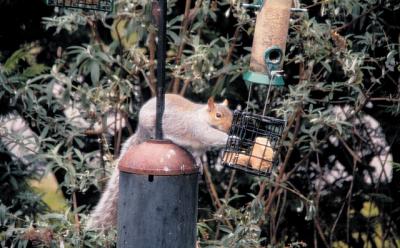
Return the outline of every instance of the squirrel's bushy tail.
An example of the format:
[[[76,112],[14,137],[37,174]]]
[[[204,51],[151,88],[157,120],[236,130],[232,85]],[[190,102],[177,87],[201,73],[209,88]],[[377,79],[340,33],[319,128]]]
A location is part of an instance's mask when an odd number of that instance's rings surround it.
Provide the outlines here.
[[[116,167],[113,172],[111,177],[107,184],[107,186],[99,202],[91,214],[86,226],[87,229],[96,230],[104,230],[109,229],[116,226],[117,218],[118,192],[119,194],[119,171],[117,167]]]
[[[119,189],[119,170],[117,166],[113,172],[111,177],[107,184],[106,188],[101,197],[99,202],[94,209],[91,214],[86,226],[86,229],[95,230],[106,230],[115,227],[117,222],[117,212]],[[146,137],[142,137],[141,132],[137,132],[133,135],[123,144],[120,157],[122,157],[127,150],[131,145],[135,145],[141,142]]]

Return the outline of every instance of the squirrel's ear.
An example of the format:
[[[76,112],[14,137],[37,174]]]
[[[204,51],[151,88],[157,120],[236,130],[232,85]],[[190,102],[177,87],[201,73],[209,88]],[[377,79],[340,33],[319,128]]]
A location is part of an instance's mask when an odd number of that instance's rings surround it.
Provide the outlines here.
[[[215,106],[215,105],[213,96],[212,98],[211,96],[208,100],[207,105],[208,103],[208,111],[212,112],[210,111],[214,110]]]
[[[229,104],[228,100],[226,98],[222,103],[222,105],[227,107]]]

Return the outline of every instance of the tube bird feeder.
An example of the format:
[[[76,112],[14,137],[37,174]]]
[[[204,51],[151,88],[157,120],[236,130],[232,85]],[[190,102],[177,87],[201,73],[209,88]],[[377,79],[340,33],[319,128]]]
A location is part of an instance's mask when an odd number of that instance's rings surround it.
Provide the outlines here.
[[[243,77],[248,86],[253,83],[260,84],[269,84],[275,86],[284,86],[283,77],[278,72],[281,68],[285,52],[286,41],[288,33],[289,22],[292,0],[266,0],[258,6],[262,7],[257,16],[250,61],[250,70],[244,73]]]

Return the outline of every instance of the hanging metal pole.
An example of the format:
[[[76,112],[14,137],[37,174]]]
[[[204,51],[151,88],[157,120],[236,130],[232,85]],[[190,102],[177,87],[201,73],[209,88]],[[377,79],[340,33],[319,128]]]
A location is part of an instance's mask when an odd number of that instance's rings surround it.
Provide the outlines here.
[[[158,23],[158,36],[157,59],[157,81],[156,104],[156,122],[155,137],[158,141],[163,139],[162,124],[162,117],[164,112],[165,104],[165,98],[164,94],[165,84],[165,74],[166,42],[166,23],[167,1],[165,0],[159,0],[159,15],[156,19]]]

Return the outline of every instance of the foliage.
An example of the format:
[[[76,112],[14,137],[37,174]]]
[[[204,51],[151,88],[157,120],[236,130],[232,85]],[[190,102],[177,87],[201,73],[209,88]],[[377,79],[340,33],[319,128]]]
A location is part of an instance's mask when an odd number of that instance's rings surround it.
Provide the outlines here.
[[[399,220],[399,171],[400,155],[396,153],[400,147],[398,127],[400,102],[399,79],[400,66],[399,25],[396,21],[400,11],[400,4],[395,1],[374,0],[300,1],[308,13],[292,14],[284,67],[287,85],[284,89],[273,89],[269,113],[287,120],[279,168],[270,180],[221,169],[217,151],[208,152],[205,161],[205,174],[200,186],[198,235],[201,247],[399,247],[400,243],[397,224]],[[47,170],[56,173],[69,206],[64,213],[51,213],[29,188],[24,179],[36,176],[0,142],[1,162],[0,190],[8,193],[0,195],[0,245],[4,246],[113,247],[116,233],[100,234],[83,230],[90,209],[97,201],[99,193],[113,168],[123,140],[133,132],[140,105],[155,93],[156,27],[151,16],[151,1],[119,0],[113,13],[57,9],[54,16],[43,18],[44,31],[62,39],[76,35],[77,39],[66,46],[55,38],[53,45],[46,49],[42,41],[25,44],[6,58],[0,56],[0,93],[3,115],[19,113],[38,136],[38,150],[33,160],[47,164]],[[188,8],[176,1],[170,0],[168,4],[168,28],[167,75],[168,91],[204,102],[210,95],[231,100],[231,107],[245,106],[248,94],[240,75],[248,68],[255,15],[240,5],[247,1],[234,0],[186,1]],[[267,90],[259,86],[248,104],[256,111],[261,111]],[[52,54],[45,62],[39,62],[41,53]],[[2,134],[17,138],[14,134],[2,129]]]

